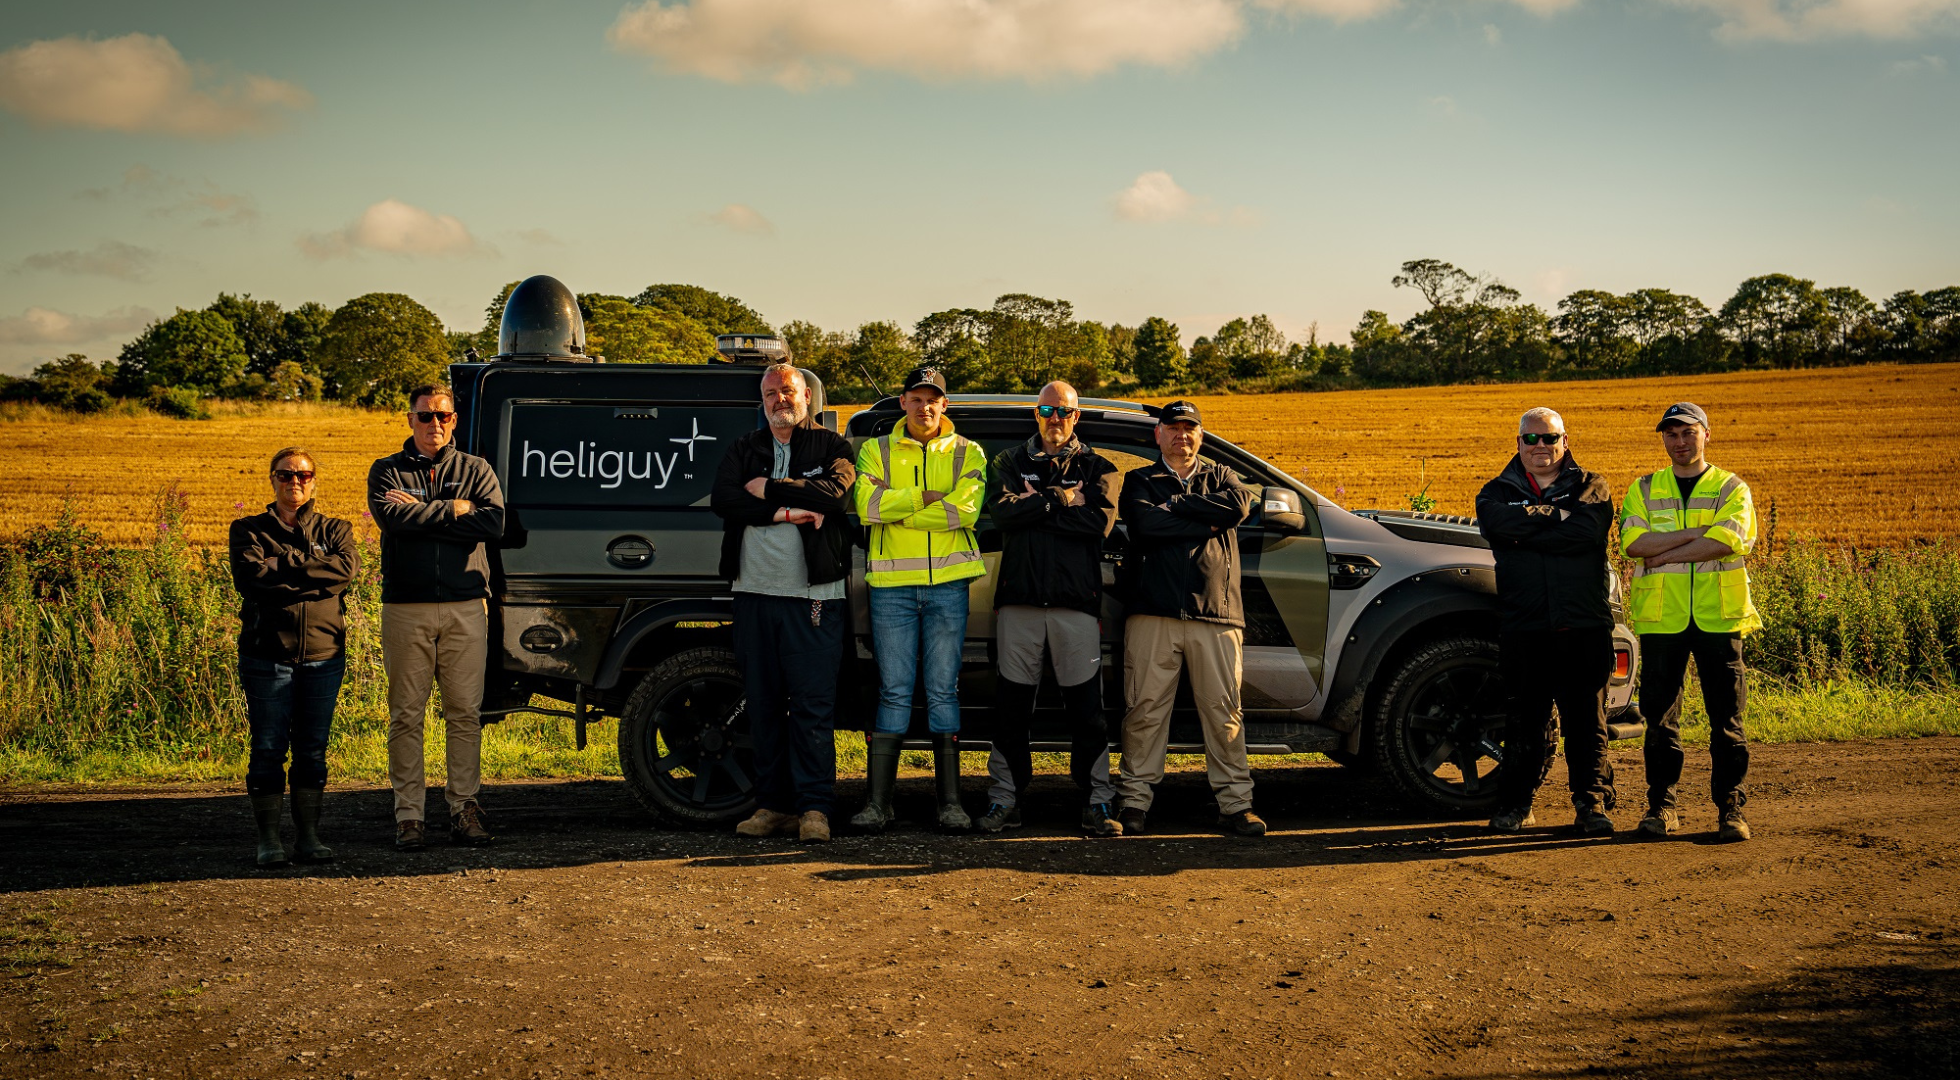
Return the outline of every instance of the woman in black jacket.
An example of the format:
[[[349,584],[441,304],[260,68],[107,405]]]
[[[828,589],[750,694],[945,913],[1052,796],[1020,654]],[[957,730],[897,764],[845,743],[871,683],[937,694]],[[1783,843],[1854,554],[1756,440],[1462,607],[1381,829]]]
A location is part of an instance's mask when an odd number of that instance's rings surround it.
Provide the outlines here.
[[[241,598],[240,679],[246,698],[252,744],[246,784],[258,831],[257,864],[263,867],[283,866],[289,861],[280,836],[288,749],[292,755],[290,782],[296,835],[295,854],[303,862],[325,862],[334,854],[316,835],[327,774],[326,753],[332,716],[344,673],[345,593],[359,564],[350,522],[314,512],[315,463],[304,448],[288,447],[273,455],[270,476],[274,499],[265,513],[233,522],[229,533],[230,567]]]

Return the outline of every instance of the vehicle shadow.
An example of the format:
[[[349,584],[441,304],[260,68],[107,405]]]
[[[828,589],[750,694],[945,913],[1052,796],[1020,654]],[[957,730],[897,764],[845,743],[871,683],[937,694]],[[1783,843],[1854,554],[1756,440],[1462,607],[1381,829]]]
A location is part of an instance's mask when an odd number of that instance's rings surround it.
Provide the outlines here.
[[[481,849],[449,844],[441,788],[429,791],[429,847],[420,853],[393,850],[393,794],[381,787],[329,790],[320,832],[339,857],[332,863],[262,871],[252,863],[253,835],[247,797],[230,791],[24,788],[0,791],[0,848],[6,849],[0,894],[52,889],[288,876],[409,877],[451,874],[460,870],[570,867],[606,863],[672,863],[688,872],[761,865],[808,865],[819,879],[847,881],[982,869],[1117,876],[1156,876],[1206,868],[1252,868],[1454,859],[1615,841],[1575,836],[1550,825],[1565,813],[1541,814],[1542,827],[1514,835],[1492,834],[1480,824],[1411,811],[1385,793],[1383,780],[1334,766],[1288,764],[1255,770],[1257,804],[1274,832],[1261,840],[1225,836],[1214,828],[1216,812],[1202,771],[1173,772],[1159,788],[1147,836],[1090,840],[1080,834],[1080,798],[1066,775],[1040,775],[1022,802],[1029,826],[992,835],[943,835],[929,827],[934,811],[930,776],[903,776],[895,805],[901,821],[881,836],[852,836],[845,822],[863,800],[862,779],[840,780],[834,819],[838,835],[829,845],[741,838],[728,831],[665,830],[614,779],[487,784],[481,796],[499,840]],[[971,812],[985,804],[985,777],[968,776],[964,799]],[[1550,784],[1541,804],[1563,801]]]

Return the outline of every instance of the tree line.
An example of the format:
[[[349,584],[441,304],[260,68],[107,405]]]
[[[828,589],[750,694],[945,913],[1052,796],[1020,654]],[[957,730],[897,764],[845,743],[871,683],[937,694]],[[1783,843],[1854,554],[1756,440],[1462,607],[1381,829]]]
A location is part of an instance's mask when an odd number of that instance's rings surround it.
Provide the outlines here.
[[[1852,287],[1826,287],[1782,273],[1748,278],[1718,310],[1667,288],[1573,292],[1548,313],[1502,282],[1432,258],[1405,262],[1389,284],[1418,292],[1428,306],[1401,324],[1368,310],[1343,344],[1321,344],[1317,326],[1293,340],[1265,314],[1233,319],[1185,347],[1180,327],[1156,315],[1131,326],[1077,319],[1071,302],[1019,293],[999,295],[990,307],[933,311],[910,325],[876,320],[842,331],[795,319],[776,328],[740,299],[690,284],[655,284],[634,295],[580,294],[590,352],[615,363],[707,363],[719,333],[781,333],[798,361],[822,376],[834,401],[864,400],[889,390],[913,365],[932,363],[960,391],[1025,393],[1059,377],[1086,391],[1267,390],[1442,384],[1507,379],[1698,373],[1887,362],[1960,361],[1960,286],[1897,293],[1877,303]],[[0,396],[89,413],[132,398],[169,415],[202,416],[207,399],[336,400],[373,407],[404,408],[407,389],[442,377],[446,365],[470,355],[492,356],[511,282],[492,297],[478,330],[447,330],[433,312],[402,293],[369,293],[333,309],[309,301],[293,308],[224,292],[207,308],[179,311],[146,327],[113,361],[97,363],[78,353],[41,364],[28,379],[0,378]]]

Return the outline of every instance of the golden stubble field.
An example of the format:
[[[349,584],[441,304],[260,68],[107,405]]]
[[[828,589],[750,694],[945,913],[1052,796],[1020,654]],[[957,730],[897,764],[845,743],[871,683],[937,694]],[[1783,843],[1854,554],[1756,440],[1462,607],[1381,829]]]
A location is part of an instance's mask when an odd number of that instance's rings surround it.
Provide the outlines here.
[[[1652,426],[1667,403],[1693,399],[1710,412],[1714,428],[1709,458],[1749,480],[1764,511],[1774,500],[1783,536],[1808,535],[1864,547],[1901,545],[1960,532],[1960,365],[1926,365],[1625,380],[1298,394],[1214,396],[1197,399],[1211,429],[1274,462],[1342,505],[1355,508],[1404,506],[1426,464],[1429,488],[1443,512],[1470,514],[1476,491],[1510,457],[1517,414],[1532,406],[1547,405],[1564,414],[1578,461],[1607,475],[1617,488],[1666,463]],[[272,450],[301,443],[317,456],[323,511],[358,518],[368,463],[398,448],[408,434],[405,418],[328,406],[282,406],[191,422],[156,417],[91,419],[41,418],[0,422],[0,536],[54,520],[64,498],[73,498],[80,518],[118,545],[142,542],[150,536],[149,505],[156,492],[173,481],[190,497],[189,531],[194,542],[220,544],[241,507],[256,512],[270,497],[265,475]]]

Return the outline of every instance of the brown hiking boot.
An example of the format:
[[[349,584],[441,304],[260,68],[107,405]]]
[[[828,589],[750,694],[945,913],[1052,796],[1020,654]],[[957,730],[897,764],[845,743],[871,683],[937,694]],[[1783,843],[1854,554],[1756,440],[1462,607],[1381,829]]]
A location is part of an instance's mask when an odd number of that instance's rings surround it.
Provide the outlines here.
[[[827,843],[831,838],[830,826],[827,815],[820,811],[810,810],[803,814],[798,825],[798,834],[800,841],[810,843]]]
[[[1751,830],[1743,814],[1741,800],[1731,798],[1720,807],[1718,827],[1718,839],[1725,842],[1737,842],[1751,840]]]
[[[1268,825],[1257,815],[1248,809],[1231,814],[1224,814],[1219,817],[1218,824],[1220,828],[1234,835],[1245,837],[1260,837],[1266,835]]]
[[[420,820],[406,819],[397,822],[395,845],[398,851],[422,851],[426,845],[426,834],[424,822]]]
[[[798,827],[798,819],[796,815],[765,809],[757,809],[753,815],[736,826],[737,835],[755,838],[762,838],[783,834],[795,834]]]
[[[479,846],[491,843],[494,838],[488,829],[486,815],[476,800],[468,799],[451,817],[451,839],[453,843],[468,846]]]

